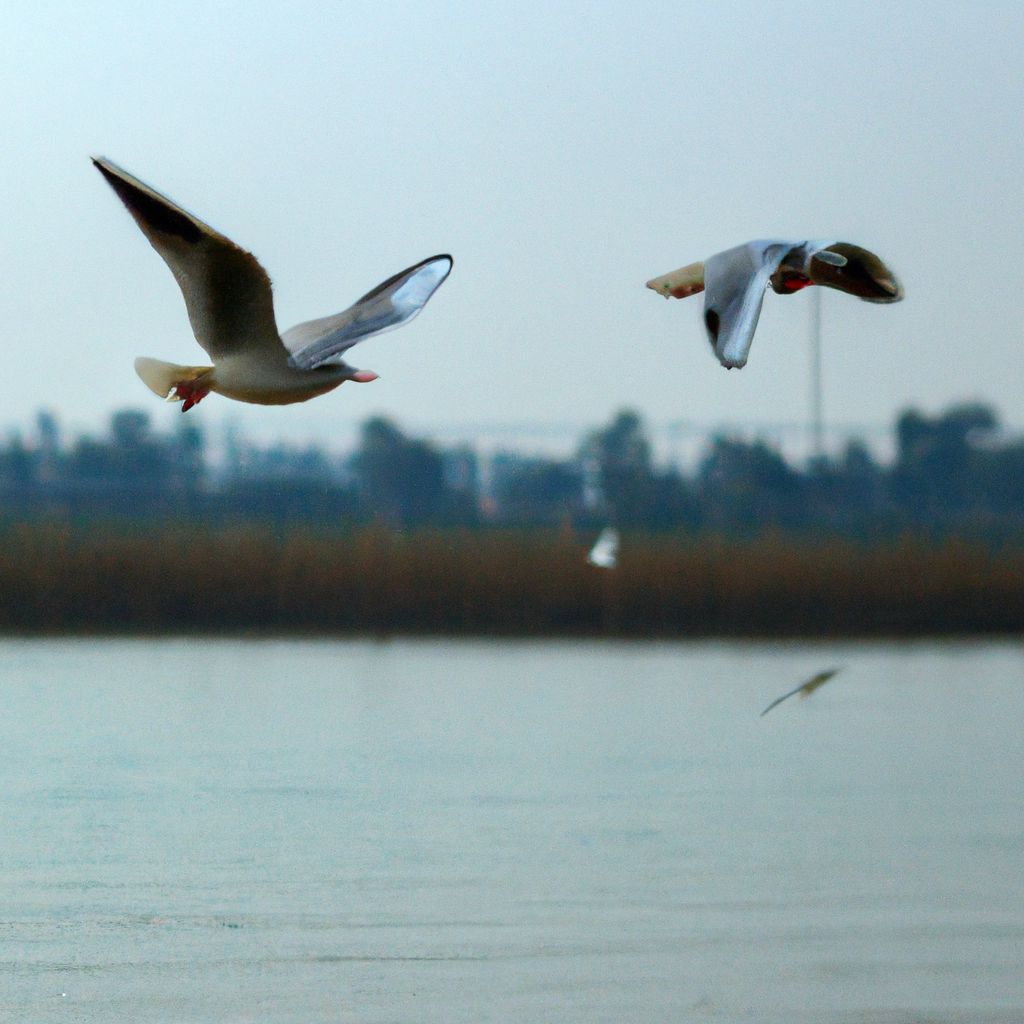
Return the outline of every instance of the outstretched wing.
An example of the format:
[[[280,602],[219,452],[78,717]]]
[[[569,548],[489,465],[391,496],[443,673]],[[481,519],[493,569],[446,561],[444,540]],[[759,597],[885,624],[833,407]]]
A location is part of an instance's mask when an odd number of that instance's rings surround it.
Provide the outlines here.
[[[878,303],[890,303],[900,301],[903,297],[903,289],[894,272],[875,254],[859,246],[844,242],[834,242],[812,254],[809,264],[809,275],[815,284],[828,286],[854,295],[866,301]]]
[[[105,158],[92,158],[95,165],[125,205],[144,234],[169,267],[182,292],[195,338],[214,360],[242,351],[261,347],[282,355],[282,347],[275,322],[270,278],[255,257],[135,177]]]
[[[818,673],[797,687],[772,701],[761,713],[761,718],[769,711],[789,697],[799,694],[803,697],[807,697],[838,673],[839,668],[833,668]]]
[[[705,262],[704,271],[705,292],[704,319],[709,339],[720,362],[727,368],[740,368],[745,365],[762,306],[764,294],[772,275],[795,243],[776,240],[761,240],[750,242],[713,256]]]
[[[311,369],[332,362],[340,362],[344,352],[364,338],[393,329],[413,319],[449,275],[453,262],[451,255],[443,254],[426,259],[384,281],[343,312],[332,316],[299,324],[285,332],[282,339],[291,356],[290,363],[299,369]]]

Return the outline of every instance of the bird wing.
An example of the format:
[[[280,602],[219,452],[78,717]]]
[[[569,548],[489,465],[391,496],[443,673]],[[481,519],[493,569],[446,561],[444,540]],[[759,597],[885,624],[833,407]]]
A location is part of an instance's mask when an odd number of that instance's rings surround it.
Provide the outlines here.
[[[854,295],[866,301],[878,303],[890,303],[900,301],[903,297],[903,288],[893,271],[875,254],[859,246],[841,241],[829,243],[811,254],[807,271],[815,284],[828,286]]]
[[[807,696],[834,676],[839,671],[838,667],[820,672],[795,688],[772,701],[761,713],[761,718],[779,704],[790,697],[799,693],[803,697]]]
[[[139,227],[170,269],[181,289],[196,340],[214,360],[245,350],[262,349],[269,354],[284,355],[275,320],[270,278],[255,257],[215,230],[109,160],[94,157],[93,162],[127,208]]]
[[[619,540],[618,533],[614,528],[608,527],[603,530],[588,555],[588,562],[601,568],[615,568],[617,564],[617,557]]]
[[[704,318],[710,342],[720,362],[728,368],[739,368],[745,365],[762,306],[764,294],[771,277],[795,243],[776,240],[757,240],[712,256],[704,263],[705,285]]]
[[[282,339],[290,354],[290,364],[302,369],[311,369],[329,363],[338,362],[345,351],[366,337],[393,329],[413,319],[445,280],[452,269],[453,261],[449,254],[432,256],[404,270],[383,282],[354,303],[350,308],[336,315],[299,324],[285,332]]]

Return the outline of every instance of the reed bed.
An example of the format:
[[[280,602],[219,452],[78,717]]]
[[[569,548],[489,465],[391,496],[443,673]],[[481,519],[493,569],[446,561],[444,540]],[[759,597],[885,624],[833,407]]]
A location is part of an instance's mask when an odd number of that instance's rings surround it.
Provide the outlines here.
[[[1024,630],[1024,549],[995,550],[956,539],[934,544],[910,537],[875,546],[837,539],[808,543],[770,535],[742,543],[709,537],[626,536],[618,569],[606,572],[585,563],[586,541],[564,533],[467,531],[397,533],[373,528],[337,535],[257,527],[128,529],[24,525],[6,528],[0,550],[0,630],[10,634],[108,633],[391,634],[671,637],[826,637],[1018,634]]]

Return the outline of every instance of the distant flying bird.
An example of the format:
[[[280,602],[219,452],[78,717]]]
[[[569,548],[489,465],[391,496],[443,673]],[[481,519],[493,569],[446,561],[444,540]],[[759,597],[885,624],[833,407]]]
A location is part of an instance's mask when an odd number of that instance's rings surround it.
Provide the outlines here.
[[[606,569],[614,569],[617,565],[619,537],[616,529],[609,527],[602,531],[588,555],[587,560],[590,564]]]
[[[768,285],[778,294],[790,294],[810,285],[824,285],[844,291],[870,302],[890,303],[902,300],[904,291],[892,271],[874,253],[850,243],[823,241],[788,241],[774,239],[751,241],[647,282],[647,287],[667,297],[683,298],[705,291],[704,320],[708,338],[721,364],[730,369],[745,366]]]
[[[800,694],[801,699],[805,698],[827,682],[839,672],[840,668],[833,668],[818,673],[799,686],[772,701],[761,713],[761,717],[780,703],[795,694]]]
[[[107,159],[93,158],[93,163],[118,195],[150,243],[168,265],[183,294],[194,336],[213,361],[214,366],[180,366],[148,358],[137,358],[134,368],[145,384],[160,397],[182,402],[185,412],[212,391],[242,402],[270,405],[298,403],[328,392],[348,380],[363,383],[377,379],[377,373],[348,366],[342,357],[349,348],[365,338],[399,326],[415,317],[450,273],[453,262],[449,255],[435,255],[389,278],[340,314],[299,324],[280,335],[274,317],[271,283],[266,271],[251,254]]]

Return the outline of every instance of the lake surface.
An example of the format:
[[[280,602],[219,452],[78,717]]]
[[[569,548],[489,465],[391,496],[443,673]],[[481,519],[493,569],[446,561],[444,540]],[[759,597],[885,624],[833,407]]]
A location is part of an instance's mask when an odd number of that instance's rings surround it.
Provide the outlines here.
[[[763,1022],[767,1024],[1020,1024],[1024,1017],[1024,646],[1019,644],[785,645],[599,643],[126,641],[0,641],[0,1020],[24,1022],[296,1022],[502,1022]],[[769,700],[835,663],[846,669],[808,700],[791,699],[760,719]]]

